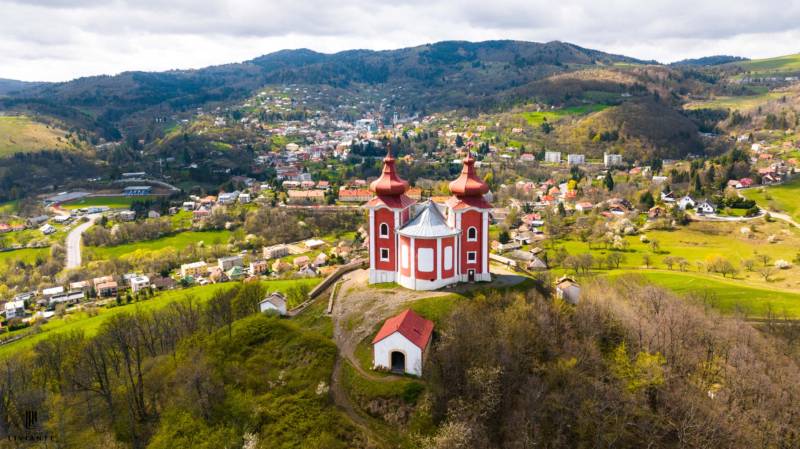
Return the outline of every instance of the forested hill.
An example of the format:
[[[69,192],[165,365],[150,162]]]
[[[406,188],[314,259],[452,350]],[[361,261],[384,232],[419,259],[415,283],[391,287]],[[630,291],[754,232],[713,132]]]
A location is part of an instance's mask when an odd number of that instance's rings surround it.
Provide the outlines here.
[[[491,41],[475,43],[459,41],[449,41],[415,47],[384,51],[355,50],[326,55],[305,49],[279,51],[249,61],[200,69],[162,72],[127,72],[114,76],[86,77],[67,82],[35,85],[0,100],[0,109],[27,109],[56,116],[114,138],[120,128],[127,128],[137,121],[137,114],[147,111],[150,116],[184,110],[211,102],[232,100],[246,96],[263,85],[280,83],[321,84],[345,88],[354,84],[379,85],[390,90],[394,86],[402,86],[413,95],[404,96],[409,108],[447,109],[488,105],[500,100],[509,90],[549,75],[581,67],[644,62],[632,58],[600,52],[561,42],[538,43],[515,41]],[[454,98],[452,92],[473,93]]]

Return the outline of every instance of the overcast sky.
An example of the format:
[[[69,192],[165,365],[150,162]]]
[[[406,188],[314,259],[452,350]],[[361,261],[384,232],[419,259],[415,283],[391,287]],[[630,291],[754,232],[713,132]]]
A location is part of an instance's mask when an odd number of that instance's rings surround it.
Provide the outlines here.
[[[127,70],[159,70],[197,68],[215,64],[242,61],[280,49],[305,47],[326,53],[355,48],[390,49],[452,39],[464,40],[513,39],[543,42],[559,40],[609,52],[665,62],[714,54],[730,54],[755,58],[800,53],[800,0],[647,0],[457,0],[400,0],[391,2],[373,0],[0,0],[0,78],[59,81],[87,75],[112,74]]]

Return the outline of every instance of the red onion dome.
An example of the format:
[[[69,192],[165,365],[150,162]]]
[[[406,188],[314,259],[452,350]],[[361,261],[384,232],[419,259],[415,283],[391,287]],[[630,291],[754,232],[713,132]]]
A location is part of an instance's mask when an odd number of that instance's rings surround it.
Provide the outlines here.
[[[400,178],[397,173],[395,167],[395,160],[392,156],[391,151],[391,145],[387,143],[387,155],[383,160],[384,164],[381,176],[370,184],[370,190],[380,196],[394,196],[403,194],[408,190],[409,186],[408,182]]]
[[[485,194],[489,191],[489,187],[477,174],[474,167],[475,160],[469,153],[463,161],[463,168],[460,176],[449,184],[449,189],[454,196],[461,197],[468,197],[481,196]]]

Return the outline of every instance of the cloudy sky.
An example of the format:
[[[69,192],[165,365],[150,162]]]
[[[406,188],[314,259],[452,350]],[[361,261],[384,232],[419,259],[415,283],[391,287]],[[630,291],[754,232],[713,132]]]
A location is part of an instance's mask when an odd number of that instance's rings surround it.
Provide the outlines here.
[[[468,40],[509,39],[540,41],[561,40],[596,49],[665,62],[714,54],[730,54],[755,58],[800,53],[800,0],[648,0],[409,0],[190,0],[0,0],[0,78],[57,81],[98,74],[113,74],[127,70],[161,70],[191,68],[245,60],[280,49],[304,47],[326,52],[357,48],[390,49],[450,39]]]

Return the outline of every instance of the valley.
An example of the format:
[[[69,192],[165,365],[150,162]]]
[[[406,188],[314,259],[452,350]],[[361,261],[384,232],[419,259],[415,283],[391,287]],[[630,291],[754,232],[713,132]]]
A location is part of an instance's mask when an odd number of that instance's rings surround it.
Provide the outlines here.
[[[798,417],[791,413],[800,375],[800,179],[800,58],[796,55],[759,60],[716,55],[666,64],[555,42],[501,41],[448,41],[386,51],[356,50],[327,54],[304,49],[279,51],[242,62],[191,70],[129,72],[56,83],[0,82],[0,368],[0,436],[26,435],[24,412],[35,409],[41,426],[36,431],[66,447],[177,448],[209,447],[358,448],[641,447],[795,447],[800,438]]]

